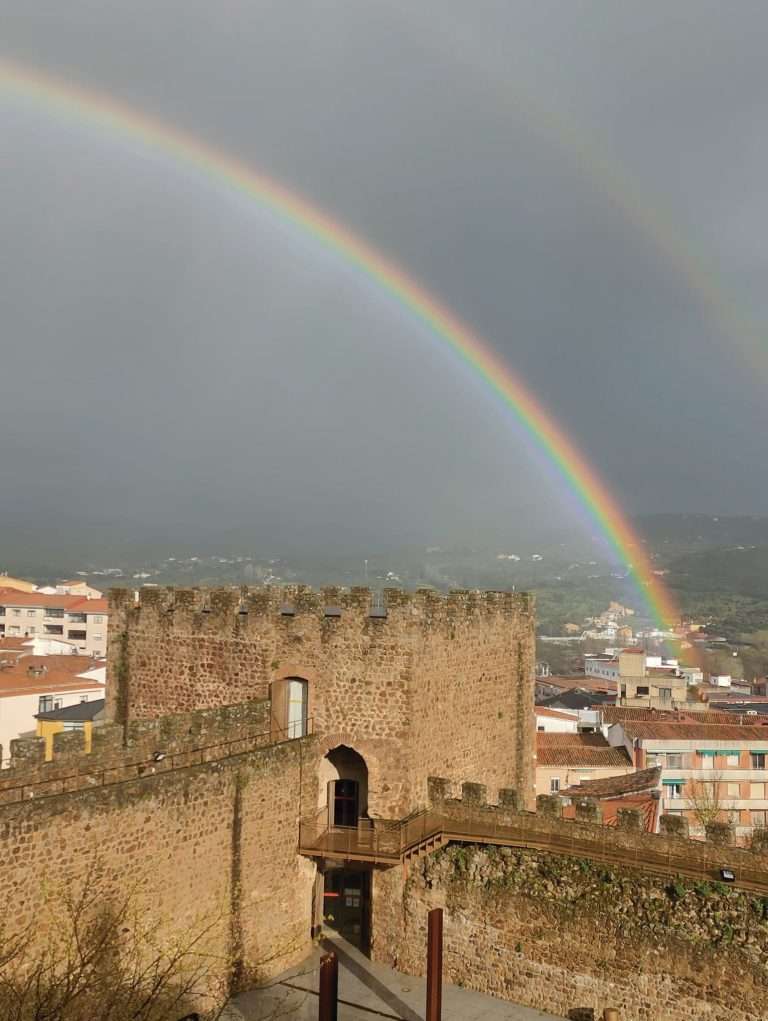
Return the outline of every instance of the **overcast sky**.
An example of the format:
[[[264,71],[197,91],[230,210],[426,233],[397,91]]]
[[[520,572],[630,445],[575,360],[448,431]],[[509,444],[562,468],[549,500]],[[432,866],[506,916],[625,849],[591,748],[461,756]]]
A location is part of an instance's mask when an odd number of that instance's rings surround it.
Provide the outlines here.
[[[108,93],[238,156],[328,211],[404,267],[486,337],[584,451],[629,512],[768,513],[764,397],[768,366],[766,275],[768,116],[768,4],[756,1],[438,0],[260,2],[255,0],[0,0],[0,55]],[[510,523],[584,524],[583,515],[523,430],[413,317],[312,239],[277,222],[256,205],[142,145],[68,120],[55,111],[4,95],[0,85],[0,437],[0,518],[33,510],[150,525],[252,526],[255,539],[270,544],[476,540],[502,535]]]

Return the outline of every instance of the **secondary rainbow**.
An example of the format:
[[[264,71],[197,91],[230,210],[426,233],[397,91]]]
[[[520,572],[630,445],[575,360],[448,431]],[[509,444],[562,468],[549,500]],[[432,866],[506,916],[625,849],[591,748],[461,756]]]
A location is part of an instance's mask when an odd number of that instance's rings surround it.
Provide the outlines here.
[[[363,273],[418,319],[488,385],[488,389],[504,403],[557,468],[619,556],[625,562],[657,623],[667,628],[680,618],[673,598],[655,573],[641,541],[602,479],[534,395],[485,342],[416,280],[334,219],[302,197],[230,155],[181,130],[111,97],[7,60],[0,60],[0,91],[34,103],[55,115],[80,121],[162,152],[175,162],[191,167],[271,210]]]

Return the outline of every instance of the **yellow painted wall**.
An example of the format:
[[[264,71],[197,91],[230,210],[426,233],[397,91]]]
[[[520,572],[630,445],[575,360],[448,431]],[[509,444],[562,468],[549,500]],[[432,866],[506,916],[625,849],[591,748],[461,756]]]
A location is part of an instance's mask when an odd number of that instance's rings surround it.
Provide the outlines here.
[[[51,721],[37,720],[37,736],[45,738],[45,761],[51,761],[53,758],[53,745],[54,735],[64,731],[64,723],[61,721]],[[91,721],[86,721],[83,726],[84,734],[85,749],[86,753],[91,753],[92,727],[93,725]]]

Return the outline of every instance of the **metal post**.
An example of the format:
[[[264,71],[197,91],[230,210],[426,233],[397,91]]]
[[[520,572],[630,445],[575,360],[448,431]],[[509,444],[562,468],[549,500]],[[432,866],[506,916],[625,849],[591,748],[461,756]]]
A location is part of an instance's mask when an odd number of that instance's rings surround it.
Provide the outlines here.
[[[338,961],[335,953],[332,952],[321,957],[320,966],[319,998],[318,1021],[337,1021],[338,1013]]]
[[[426,1021],[441,1021],[442,975],[443,909],[437,908],[428,912],[427,982],[426,1003]]]

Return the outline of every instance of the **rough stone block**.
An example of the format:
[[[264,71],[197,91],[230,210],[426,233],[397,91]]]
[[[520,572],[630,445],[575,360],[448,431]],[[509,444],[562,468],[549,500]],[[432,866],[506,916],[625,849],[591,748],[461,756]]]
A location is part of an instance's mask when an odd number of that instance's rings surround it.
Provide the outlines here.
[[[719,846],[731,846],[734,841],[734,833],[733,828],[730,824],[725,822],[714,821],[706,824],[705,829],[706,839],[710,842]]]
[[[593,799],[580,799],[574,802],[575,812],[575,817],[577,821],[591,823],[602,823],[602,810],[599,802]]]
[[[621,830],[631,832],[639,832],[643,829],[643,824],[642,816],[639,810],[635,809],[624,808],[617,811],[617,827]]]
[[[667,814],[660,815],[660,831],[663,835],[688,838],[689,834],[689,824],[687,819],[682,816]]]
[[[487,789],[485,785],[476,783],[466,782],[462,784],[462,802],[468,806],[485,806],[487,803]]]
[[[428,797],[430,804],[442,804],[451,797],[451,781],[445,778],[437,777],[427,777],[427,785]]]
[[[764,827],[758,827],[753,830],[750,844],[751,850],[760,854],[768,854],[768,828]]]
[[[522,806],[520,794],[516,788],[503,788],[498,790],[498,801],[499,807],[514,812],[519,812]]]
[[[562,802],[560,798],[552,795],[538,795],[536,801],[536,811],[541,815],[552,818],[558,818],[562,816]]]

